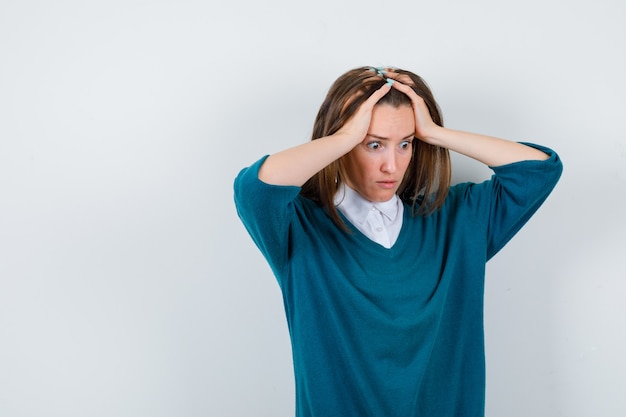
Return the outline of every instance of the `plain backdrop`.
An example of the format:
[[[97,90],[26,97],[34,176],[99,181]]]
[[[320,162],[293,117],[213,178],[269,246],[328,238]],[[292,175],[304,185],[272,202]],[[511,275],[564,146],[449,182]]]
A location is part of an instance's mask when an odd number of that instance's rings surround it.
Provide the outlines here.
[[[290,344],[278,285],[235,214],[231,185],[238,171],[264,155],[309,140],[313,119],[330,84],[344,71],[362,65],[388,65],[409,69],[423,76],[433,89],[449,127],[542,144],[558,151],[564,163],[564,175],[552,195],[531,221],[488,266],[486,294],[487,417],[623,417],[626,413],[626,334],[624,330],[626,287],[626,135],[623,128],[626,111],[626,3],[619,0],[435,1],[237,1],[161,0],[56,1],[4,0],[0,3],[0,417],[110,417],[163,416],[286,417],[294,414],[294,393]],[[491,171],[473,161],[454,155],[454,182],[487,179]]]

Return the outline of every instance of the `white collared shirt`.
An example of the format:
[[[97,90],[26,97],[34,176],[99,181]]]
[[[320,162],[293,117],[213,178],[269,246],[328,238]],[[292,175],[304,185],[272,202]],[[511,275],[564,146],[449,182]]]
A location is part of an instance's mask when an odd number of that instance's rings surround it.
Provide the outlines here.
[[[402,225],[404,207],[400,198],[396,195],[386,202],[372,202],[364,198],[357,192],[344,184],[342,184],[334,199],[335,206],[355,227],[370,239],[386,248],[391,248],[398,238]]]

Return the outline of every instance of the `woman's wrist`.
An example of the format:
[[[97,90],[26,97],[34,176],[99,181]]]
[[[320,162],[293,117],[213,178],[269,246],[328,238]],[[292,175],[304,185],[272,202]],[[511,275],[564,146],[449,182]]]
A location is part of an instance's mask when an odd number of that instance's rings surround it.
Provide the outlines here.
[[[449,130],[439,125],[433,124],[433,126],[428,129],[423,129],[416,133],[417,138],[428,144],[447,148],[449,147],[445,145],[446,141],[446,137],[448,136]]]

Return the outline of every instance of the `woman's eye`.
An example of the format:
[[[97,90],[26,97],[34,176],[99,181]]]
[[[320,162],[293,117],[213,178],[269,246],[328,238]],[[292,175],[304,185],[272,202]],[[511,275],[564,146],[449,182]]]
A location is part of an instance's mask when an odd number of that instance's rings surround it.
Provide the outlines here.
[[[373,150],[377,150],[381,148],[383,146],[379,143],[381,142],[369,142],[367,145],[368,148]]]
[[[402,150],[405,150],[410,148],[412,143],[411,141],[404,141],[399,145]]]

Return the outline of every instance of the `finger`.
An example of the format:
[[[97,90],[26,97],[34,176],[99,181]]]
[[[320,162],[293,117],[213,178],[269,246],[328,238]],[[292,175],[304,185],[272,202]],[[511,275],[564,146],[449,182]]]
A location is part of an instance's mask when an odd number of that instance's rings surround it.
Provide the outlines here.
[[[392,87],[400,91],[408,96],[412,99],[413,99],[419,96],[415,93],[415,92],[412,87],[403,82],[399,80],[397,80],[393,83]],[[410,82],[410,77],[409,80]]]
[[[371,104],[372,106],[375,104],[384,96],[391,90],[393,82],[388,81],[382,86],[378,89],[374,91],[366,101],[365,103]]]
[[[385,73],[387,77],[399,82],[403,84],[411,86],[413,83],[412,79],[406,74],[397,73],[392,71],[394,70],[390,70]]]

